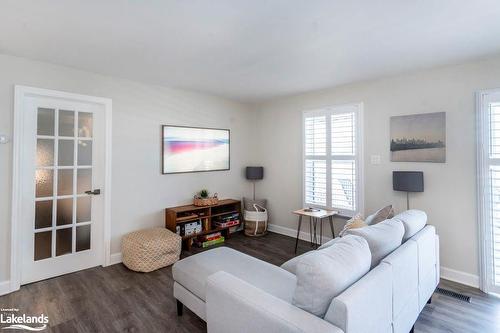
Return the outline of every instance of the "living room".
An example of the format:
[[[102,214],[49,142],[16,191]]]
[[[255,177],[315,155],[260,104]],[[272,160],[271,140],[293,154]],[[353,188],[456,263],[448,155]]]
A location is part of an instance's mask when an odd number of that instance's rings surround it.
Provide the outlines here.
[[[500,231],[498,184],[496,117],[500,117],[500,4],[493,1],[350,2],[330,1],[63,1],[4,0],[0,5],[0,181],[4,189],[0,195],[0,328],[68,332],[174,331],[191,332],[500,332]]]

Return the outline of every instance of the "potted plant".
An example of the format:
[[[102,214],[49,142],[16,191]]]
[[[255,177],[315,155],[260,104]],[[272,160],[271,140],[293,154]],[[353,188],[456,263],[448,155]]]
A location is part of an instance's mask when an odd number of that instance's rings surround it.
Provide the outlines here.
[[[196,206],[205,206],[214,205],[218,203],[218,198],[216,192],[211,198],[209,191],[206,189],[201,189],[194,197],[193,204]]]

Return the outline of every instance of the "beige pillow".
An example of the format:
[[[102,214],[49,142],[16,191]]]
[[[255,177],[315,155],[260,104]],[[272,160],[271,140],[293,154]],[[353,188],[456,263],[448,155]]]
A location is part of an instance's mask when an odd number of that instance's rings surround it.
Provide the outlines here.
[[[343,229],[339,234],[340,238],[344,235],[347,230],[352,229],[362,228],[368,226],[363,220],[362,215],[358,213],[359,214],[357,214],[347,221]]]
[[[365,223],[368,225],[373,225],[391,218],[394,217],[394,210],[391,204],[380,209],[376,212],[374,214],[370,215],[365,219]]]

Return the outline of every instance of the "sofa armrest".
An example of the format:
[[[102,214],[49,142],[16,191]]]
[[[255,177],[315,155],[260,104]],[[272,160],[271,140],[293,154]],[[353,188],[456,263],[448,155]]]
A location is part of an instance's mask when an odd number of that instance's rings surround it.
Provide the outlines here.
[[[208,277],[206,291],[207,328],[209,333],[257,332],[319,332],[344,333],[340,329],[322,319],[292,305],[226,272],[220,271]]]
[[[392,268],[389,264],[382,262],[363,277],[338,296],[333,299],[324,318],[347,333],[363,333],[367,332],[378,333],[383,333],[392,332]]]

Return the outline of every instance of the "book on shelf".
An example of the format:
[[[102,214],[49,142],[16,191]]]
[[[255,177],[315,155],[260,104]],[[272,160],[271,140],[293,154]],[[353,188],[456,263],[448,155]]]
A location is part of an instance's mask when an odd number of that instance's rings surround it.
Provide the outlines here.
[[[208,234],[204,236],[200,237],[205,241],[208,241],[220,238],[222,236],[221,232],[216,232],[214,233]]]
[[[222,243],[225,241],[225,237],[221,235],[218,235],[211,239],[207,240],[206,241],[204,237],[199,237],[194,240],[194,243],[196,246],[205,248],[210,246]]]
[[[222,243],[226,240],[225,239],[223,236],[221,236],[215,239],[203,242],[202,243],[202,247],[205,248],[214,245]]]
[[[234,226],[239,225],[240,221],[238,220],[229,220],[227,221],[220,221],[214,222],[214,225],[217,227],[222,227],[222,228]]]
[[[239,213],[232,213],[230,214],[221,216],[220,219],[220,220],[225,221],[234,220],[239,218]]]
[[[182,223],[176,226],[176,232],[181,236],[186,236],[194,234],[199,233],[202,231],[202,224],[201,219],[199,220],[191,222],[183,223]]]

